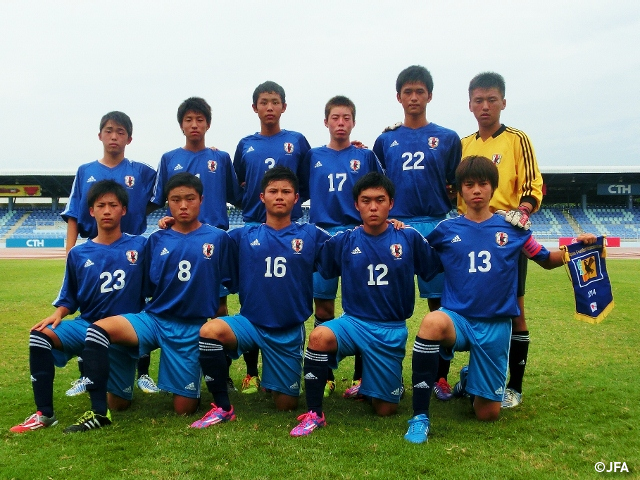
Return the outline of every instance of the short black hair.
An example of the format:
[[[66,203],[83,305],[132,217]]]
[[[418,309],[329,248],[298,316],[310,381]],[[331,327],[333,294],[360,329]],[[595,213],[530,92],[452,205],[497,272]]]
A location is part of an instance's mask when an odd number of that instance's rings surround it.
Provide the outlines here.
[[[404,69],[398,76],[396,82],[396,90],[398,94],[400,94],[403,86],[408,83],[421,83],[425,85],[428,93],[431,94],[433,91],[433,80],[429,70],[422,66],[418,65],[414,65]]]
[[[284,88],[275,82],[271,81],[266,81],[256,87],[253,93],[253,105],[256,106],[258,101],[259,95],[262,93],[274,93],[280,96],[282,104],[286,103],[285,94]]]
[[[89,190],[87,196],[87,207],[92,208],[98,199],[107,194],[111,193],[115,195],[117,199],[124,208],[128,208],[128,202],[129,198],[125,187],[113,180],[102,180],[93,184]]]
[[[351,109],[352,113],[352,118],[355,123],[356,111],[355,103],[345,96],[339,95],[333,97],[329,100],[325,106],[325,119],[328,119],[331,109],[335,107],[346,107]]]
[[[473,90],[480,88],[485,89],[496,88],[500,93],[503,98],[505,97],[506,87],[504,78],[499,74],[495,72],[482,72],[474,77],[470,82],[469,87],[469,97],[471,97]]]
[[[353,187],[352,192],[354,200],[356,203],[362,191],[371,188],[383,188],[389,196],[390,200],[393,200],[395,195],[395,187],[390,178],[378,172],[369,172],[358,180]]]
[[[475,181],[488,181],[491,185],[494,192],[498,186],[499,174],[497,166],[489,159],[483,156],[468,156],[463,158],[456,170],[455,174],[456,188],[461,193],[463,183],[470,180]]]
[[[280,165],[276,165],[265,173],[261,181],[261,192],[264,193],[271,182],[283,180],[290,182],[293,187],[296,194],[299,192],[299,181],[295,173],[290,168]]]
[[[170,177],[165,186],[164,191],[164,196],[168,199],[170,191],[178,187],[185,187],[194,188],[201,198],[203,194],[203,185],[201,179],[195,175],[191,173],[187,172],[181,172]]]
[[[130,139],[132,136],[132,122],[129,116],[122,112],[118,111],[113,111],[106,114],[101,118],[100,125],[100,130],[101,132],[108,121],[112,121],[117,124],[123,127],[127,132]]]
[[[203,115],[206,119],[207,125],[211,125],[212,111],[210,106],[203,98],[199,97],[190,97],[183,102],[179,107],[177,113],[177,118],[180,125],[182,124],[184,117],[188,111],[193,111]]]

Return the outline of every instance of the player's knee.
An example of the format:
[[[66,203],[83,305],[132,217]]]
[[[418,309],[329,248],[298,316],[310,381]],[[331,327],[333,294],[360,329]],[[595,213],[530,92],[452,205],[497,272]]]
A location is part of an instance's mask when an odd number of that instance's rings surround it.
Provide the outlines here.
[[[501,406],[501,402],[490,402],[486,401],[484,402],[478,401],[480,397],[476,397],[476,401],[474,403],[474,409],[476,416],[477,420],[488,422],[492,422],[498,420],[500,413]]]
[[[377,399],[372,399],[372,405],[376,414],[380,416],[388,416],[396,414],[398,408],[398,404],[388,402]]]
[[[213,319],[203,324],[200,330],[200,336],[205,338],[217,340],[224,344],[228,340],[227,335],[227,330],[231,330],[226,323],[218,319]]]
[[[440,311],[435,311],[427,314],[423,319],[419,328],[418,337],[433,340],[439,340],[443,339],[446,330],[451,322],[450,318],[447,315]]]
[[[308,347],[314,350],[324,352],[333,350],[337,342],[335,336],[331,330],[327,327],[319,326],[312,331],[309,338],[309,342]]]
[[[297,409],[300,398],[291,396],[276,392],[273,392],[272,396],[274,400],[275,406],[278,411],[291,411]]]
[[[174,402],[174,410],[176,414],[181,415],[189,415],[193,414],[197,410],[199,403],[199,399],[190,398],[184,397],[178,395],[174,395],[173,404]]]
[[[108,407],[111,411],[121,411],[125,410],[129,408],[131,404],[131,400],[125,399],[114,394],[108,393],[107,397],[107,401]]]

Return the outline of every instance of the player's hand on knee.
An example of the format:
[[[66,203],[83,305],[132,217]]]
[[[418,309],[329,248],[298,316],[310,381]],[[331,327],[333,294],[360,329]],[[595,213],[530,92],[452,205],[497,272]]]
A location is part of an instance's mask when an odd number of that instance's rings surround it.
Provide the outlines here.
[[[402,122],[398,122],[394,124],[386,127],[385,128],[383,131],[383,133],[384,133],[396,130],[397,129],[404,124]]]

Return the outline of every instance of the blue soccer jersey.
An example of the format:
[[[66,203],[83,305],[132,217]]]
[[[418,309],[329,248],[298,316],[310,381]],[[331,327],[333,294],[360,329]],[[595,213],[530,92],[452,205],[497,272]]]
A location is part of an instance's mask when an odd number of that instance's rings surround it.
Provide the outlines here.
[[[220,283],[233,291],[237,290],[237,251],[227,232],[203,223],[198,229],[187,234],[180,233],[172,229],[157,231],[149,237],[145,251],[149,272],[145,293],[151,298],[144,311],[178,320],[211,318],[216,315],[219,305],[219,297]]]
[[[397,217],[443,217],[452,207],[445,185],[455,183],[455,171],[461,159],[461,145],[459,136],[453,131],[432,123],[423,127],[415,129],[402,126],[395,130],[383,133],[377,138],[373,149],[386,173],[396,187],[393,215]]]
[[[87,201],[88,191],[95,182],[103,180],[114,180],[125,187],[129,198],[127,212],[121,219],[121,232],[136,235],[144,233],[147,227],[146,212],[147,205],[151,199],[156,176],[155,170],[146,164],[129,160],[125,158],[116,167],[109,167],[102,164],[97,160],[80,166],[76,174],[67,206],[61,215],[66,222],[70,218],[76,219],[78,224],[78,231],[81,237],[90,238],[97,236],[97,227],[95,219],[90,216]]]
[[[301,186],[301,190],[305,195],[302,199],[311,198],[310,211],[310,221],[323,228],[329,228],[344,225],[361,224],[361,218],[354,204],[352,189],[356,181],[366,174],[372,171],[382,172],[382,168],[375,155],[370,149],[359,149],[353,146],[338,151],[325,146],[311,149],[307,154],[302,164],[300,174],[301,179],[308,179],[308,186]]]
[[[300,164],[311,147],[303,135],[292,131],[282,130],[277,134],[270,136],[264,136],[258,133],[243,138],[238,144],[233,161],[238,180],[244,187],[242,206],[244,222],[264,223],[266,219],[266,213],[264,205],[260,200],[261,182],[265,172],[276,165],[288,167],[300,177]],[[301,201],[293,207],[292,219],[296,220],[302,217]],[[306,184],[306,181],[300,178],[301,184]]]
[[[199,177],[203,184],[203,202],[200,210],[199,221],[226,230],[230,227],[227,210],[227,203],[236,204],[241,200],[241,190],[228,153],[221,151],[216,151],[206,148],[197,152],[193,152],[183,148],[179,148],[163,154],[158,167],[158,173],[153,196],[151,201],[157,205],[164,206],[166,199],[164,190],[167,180],[176,173],[189,172]]]
[[[284,229],[276,230],[265,224],[249,226],[233,230],[229,234],[238,246],[240,267],[239,298],[241,305],[240,313],[255,325],[268,328],[289,328],[304,323],[313,312],[313,272],[316,258],[322,244],[330,237],[325,231],[312,224],[301,224],[293,223]]]
[[[437,252],[444,267],[445,283],[441,302],[443,307],[467,317],[490,319],[497,317],[516,317],[519,313],[517,298],[518,259],[521,251],[534,260],[543,260],[549,257],[549,251],[536,242],[530,232],[510,225],[499,215],[494,215],[489,219],[480,223],[473,222],[462,216],[442,221],[427,237],[430,244]]]
[[[144,254],[145,237],[123,234],[121,238],[109,245],[98,244],[90,240],[71,249],[67,258],[65,274],[61,290],[53,305],[57,307],[67,307],[71,313],[79,310],[83,319],[89,322],[93,322],[109,316],[140,311],[144,304],[143,288],[146,269]]]
[[[379,322],[403,322],[412,315],[415,301],[414,275],[418,275],[427,281],[440,270],[440,263],[436,254],[424,238],[415,230],[409,227],[397,230],[390,224],[382,234],[375,236],[365,233],[363,227],[338,233],[324,244],[319,257],[318,270],[323,277],[328,278],[342,276],[342,306],[346,314],[366,321]]]

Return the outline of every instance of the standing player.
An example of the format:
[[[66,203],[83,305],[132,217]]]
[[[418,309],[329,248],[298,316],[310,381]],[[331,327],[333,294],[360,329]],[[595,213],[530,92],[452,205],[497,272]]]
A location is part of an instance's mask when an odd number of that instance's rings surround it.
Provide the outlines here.
[[[266,209],[266,222],[259,225],[251,225],[229,232],[239,249],[239,290],[241,309],[238,315],[214,319],[204,325],[200,332],[200,362],[207,386],[214,398],[213,408],[190,427],[201,428],[236,419],[224,380],[229,373],[225,352],[237,359],[242,353],[258,348],[262,350],[263,362],[262,385],[270,390],[278,410],[291,410],[297,407],[300,388],[302,358],[305,336],[304,322],[312,314],[313,273],[317,252],[330,235],[310,223],[300,224],[292,222],[291,213],[299,198],[297,177],[286,167],[276,166],[263,176],[261,199]]]
[[[298,417],[301,423],[290,432],[292,436],[307,436],[315,429],[326,425],[322,405],[328,367],[336,368],[340,359],[359,352],[364,359],[360,393],[372,398],[372,404],[377,415],[386,416],[395,413],[403,391],[402,378],[402,364],[405,354],[407,334],[406,319],[412,315],[415,299],[414,275],[418,274],[427,280],[438,271],[439,265],[437,257],[424,238],[414,228],[396,229],[386,221],[390,210],[394,205],[394,185],[387,177],[377,172],[370,172],[357,181],[353,189],[353,197],[363,223],[362,228],[341,232],[332,237],[322,248],[318,262],[319,272],[326,278],[342,276],[342,302],[344,313],[340,318],[325,323],[312,331],[304,361],[305,391],[309,412]]]
[[[374,145],[374,150],[388,176],[394,183],[398,192],[395,200],[394,217],[413,227],[426,237],[452,208],[447,187],[454,183],[455,171],[461,159],[460,139],[455,132],[428,121],[426,113],[427,107],[432,98],[433,78],[425,67],[413,65],[399,73],[396,83],[397,99],[404,109],[404,122],[379,136]],[[443,281],[442,276],[438,275],[428,283],[418,277],[418,284],[421,298],[427,298],[431,312],[439,308]],[[440,400],[450,400],[452,390],[447,382],[448,365],[444,364],[439,376],[440,381],[433,389]]]
[[[29,417],[21,424],[12,427],[11,431],[20,433],[56,425],[58,421],[53,408],[53,385],[56,365],[61,368],[73,357],[82,353],[87,328],[93,322],[109,315],[140,311],[144,302],[143,285],[145,267],[143,253],[145,238],[121,233],[121,220],[127,212],[128,200],[126,189],[114,180],[103,180],[93,183],[87,194],[87,209],[97,225],[97,236],[70,250],[67,260],[65,275],[60,293],[53,303],[56,308],[55,312],[32,327],[29,342],[31,380],[37,412]],[[108,386],[110,407],[116,409],[131,400],[132,375],[117,382],[110,378]],[[82,313],[72,320],[62,322],[63,318],[78,310]]]
[[[242,202],[243,219],[246,224],[260,224],[266,220],[265,207],[260,198],[262,178],[267,171],[277,165],[288,167],[299,176],[301,163],[311,146],[303,135],[297,132],[281,129],[280,118],[287,108],[285,92],[281,86],[270,80],[259,85],[253,92],[252,107],[260,122],[260,132],[243,138],[238,144],[234,157],[233,164],[239,181],[244,190]],[[261,385],[258,371],[258,349],[243,355],[247,366],[247,375],[243,381],[242,393],[256,393]],[[301,202],[295,204],[292,213],[292,220],[297,220],[302,217]],[[301,178],[301,184],[306,186],[306,181]]]
[[[219,306],[220,283],[226,283],[232,290],[236,288],[236,250],[226,232],[199,221],[203,187],[200,179],[186,171],[171,177],[165,185],[170,211],[176,223],[168,230],[160,230],[149,237],[144,253],[147,261],[148,275],[144,294],[151,298],[142,312],[109,317],[88,326],[84,354],[86,375],[91,382],[87,387],[91,398],[92,409],[67,428],[64,432],[78,432],[102,427],[112,423],[106,400],[106,383],[110,370],[108,349],[111,344],[135,347],[141,352],[161,348],[158,384],[162,390],[173,393],[174,412],[182,415],[194,413],[198,405],[200,393],[200,367],[197,360],[199,330],[209,317],[215,316]],[[114,373],[118,376],[128,365],[117,364]]]
[[[511,318],[519,314],[516,292],[517,264],[521,252],[548,270],[563,265],[563,252],[549,252],[533,238],[529,231],[506,224],[503,217],[492,213],[490,207],[491,198],[498,187],[498,170],[488,158],[466,156],[456,171],[456,186],[467,208],[465,215],[441,222],[427,238],[431,246],[437,251],[444,269],[445,279],[441,309],[426,315],[421,324],[414,343],[412,363],[413,405],[414,414],[404,438],[413,443],[426,443],[430,424],[429,418],[430,388],[436,378],[440,355],[452,360],[454,351],[470,351],[469,366],[461,371],[461,379],[454,391],[471,395],[476,417],[484,422],[498,419],[505,387],[511,330]],[[595,243],[595,235],[582,234],[578,240],[588,243]],[[487,285],[492,287],[487,295]]]
[[[495,72],[485,72],[474,77],[469,84],[469,107],[478,122],[478,131],[462,139],[463,156],[481,155],[491,159],[497,167],[500,174],[498,186],[490,204],[491,211],[502,210],[511,211],[508,217],[513,225],[524,227],[528,224],[530,215],[539,209],[542,199],[542,190],[543,180],[539,170],[533,147],[528,137],[524,132],[501,124],[500,115],[506,106],[504,78]],[[525,318],[524,299],[527,268],[527,257],[522,254],[518,266],[518,303],[520,312],[513,320],[509,358],[510,379],[506,389],[502,406],[506,408],[515,407],[522,402],[522,384],[528,355],[529,333]],[[466,205],[459,199],[459,209],[462,214],[466,211]]]
[[[351,144],[350,135],[355,125],[356,107],[349,98],[342,96],[335,96],[326,103],[324,124],[329,129],[330,141],[326,146],[310,149],[301,166],[301,177],[309,180],[308,191],[311,200],[310,209],[310,221],[332,234],[355,227],[362,222],[353,202],[352,189],[357,180],[372,171],[383,171],[373,151],[363,148],[357,148]],[[338,286],[338,277],[325,280],[317,271],[314,276],[315,327],[335,317],[335,302]],[[344,395],[349,398],[356,396],[362,374],[362,357],[356,353],[356,364],[352,385]],[[331,369],[325,388],[325,398],[335,390],[335,378]]]
[[[67,223],[66,252],[68,253],[77,241],[78,235],[85,238],[94,238],[97,234],[96,220],[91,216],[87,207],[88,190],[98,181],[108,179],[114,180],[126,188],[129,200],[127,215],[122,218],[121,227],[122,232],[134,235],[139,235],[145,232],[147,225],[146,215],[155,209],[149,204],[152,194],[156,176],[156,172],[148,165],[125,158],[125,148],[132,142],[132,121],[124,112],[114,111],[102,116],[98,137],[103,144],[103,155],[101,159],[80,166],[75,176],[68,204],[61,216]],[[140,359],[138,386],[147,393],[154,393],[159,391],[149,375],[149,356]],[[83,375],[82,358],[78,356],[78,362],[81,378],[73,382],[72,387],[67,392],[68,397],[78,395],[87,391]]]

